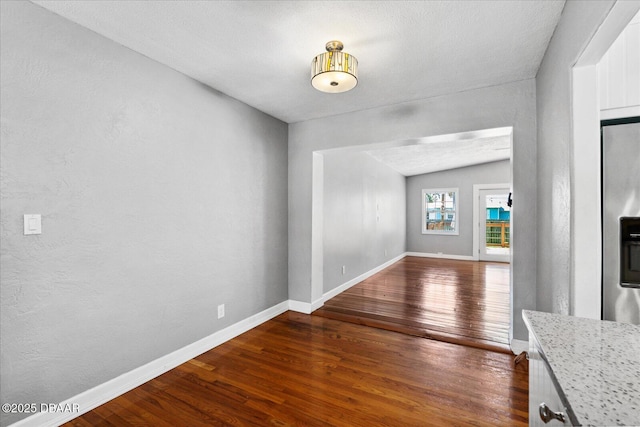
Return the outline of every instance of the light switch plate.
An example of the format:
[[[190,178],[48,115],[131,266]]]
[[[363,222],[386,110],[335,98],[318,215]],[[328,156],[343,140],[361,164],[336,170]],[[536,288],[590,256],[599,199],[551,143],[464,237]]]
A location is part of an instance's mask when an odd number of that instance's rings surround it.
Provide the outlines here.
[[[40,214],[24,214],[24,235],[40,234],[42,233],[41,216]]]

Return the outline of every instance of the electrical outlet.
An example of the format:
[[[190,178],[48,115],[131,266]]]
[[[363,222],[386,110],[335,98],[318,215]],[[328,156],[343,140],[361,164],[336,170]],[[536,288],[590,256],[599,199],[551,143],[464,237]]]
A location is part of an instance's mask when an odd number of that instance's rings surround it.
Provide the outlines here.
[[[224,304],[220,304],[222,305],[218,305],[218,319],[220,319],[224,317],[225,315],[225,308]]]
[[[346,273],[346,266],[343,265],[342,268],[342,275],[345,275]]]

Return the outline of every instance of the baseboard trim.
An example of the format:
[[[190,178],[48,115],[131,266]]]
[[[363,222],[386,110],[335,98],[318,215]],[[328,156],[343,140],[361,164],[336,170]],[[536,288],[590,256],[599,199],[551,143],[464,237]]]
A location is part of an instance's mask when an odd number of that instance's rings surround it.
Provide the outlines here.
[[[404,256],[426,257],[431,258],[440,258],[458,260],[467,260],[472,261],[477,260],[472,256],[457,255],[453,255],[438,253],[432,253],[410,252],[406,252]]]
[[[311,303],[294,300],[288,300],[289,310],[299,312],[305,314],[310,314],[324,305],[324,302],[343,292],[358,283],[373,275],[405,257],[407,253],[402,253],[402,254],[366,272],[323,294],[323,296]]]
[[[402,253],[402,254],[372,269],[327,292],[323,294],[323,303],[328,300],[345,291],[351,287],[370,277],[391,265],[402,259],[406,256],[406,253]]]
[[[312,305],[313,304],[305,302],[294,300],[288,300],[288,306],[289,310],[299,312],[305,314],[309,314],[313,311],[311,309]]]
[[[294,300],[288,300],[289,310],[306,314],[310,314],[314,311],[323,306],[325,302],[384,269],[408,256],[438,258],[461,260],[474,260],[473,256],[451,255],[438,253],[405,252],[354,278],[323,294],[321,298],[311,303]]]
[[[184,347],[77,395],[60,403],[61,407],[78,407],[80,412],[40,412],[11,424],[11,427],[52,426],[58,426],[71,420],[127,392],[209,350],[216,347],[261,324],[289,310],[290,301],[285,301],[247,318]]]
[[[305,314],[310,314],[314,311],[321,307],[324,303],[324,299],[322,298],[310,303],[294,300],[289,300],[288,302],[289,310],[299,312]]]
[[[325,299],[322,297],[317,300],[311,303],[311,312],[312,312],[318,309],[324,305],[324,303]]]

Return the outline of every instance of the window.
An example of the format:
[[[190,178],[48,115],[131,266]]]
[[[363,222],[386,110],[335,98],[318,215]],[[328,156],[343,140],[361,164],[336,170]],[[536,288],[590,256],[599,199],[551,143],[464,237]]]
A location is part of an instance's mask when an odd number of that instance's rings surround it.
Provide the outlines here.
[[[422,234],[430,234],[459,235],[458,224],[458,188],[443,188],[441,189],[422,189]]]

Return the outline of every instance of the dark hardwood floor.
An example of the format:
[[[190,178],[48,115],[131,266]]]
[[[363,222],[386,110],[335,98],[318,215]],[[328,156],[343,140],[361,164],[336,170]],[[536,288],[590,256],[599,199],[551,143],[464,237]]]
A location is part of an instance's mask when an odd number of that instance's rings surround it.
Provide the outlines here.
[[[417,336],[509,353],[508,336],[510,317],[510,287],[509,283],[510,265],[505,263],[464,261],[435,258],[407,257],[326,302],[322,308],[315,311],[314,315],[386,329]]]
[[[514,366],[512,355],[437,341],[317,316],[287,312],[215,348],[70,422],[69,426],[410,426],[528,426],[528,380],[526,366]]]

